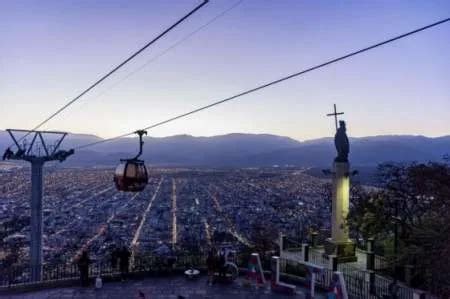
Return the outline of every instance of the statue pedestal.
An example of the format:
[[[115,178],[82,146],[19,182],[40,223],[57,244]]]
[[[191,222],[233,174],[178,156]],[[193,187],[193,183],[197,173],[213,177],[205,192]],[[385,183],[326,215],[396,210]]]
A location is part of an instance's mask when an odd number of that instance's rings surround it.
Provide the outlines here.
[[[332,209],[332,216],[331,220],[332,234],[331,238],[326,241],[325,248],[325,253],[329,255],[335,255],[339,262],[349,262],[356,261],[355,249],[355,245],[349,238],[347,220],[346,221],[349,209],[350,185],[350,179],[349,175],[350,171],[350,166],[348,162],[333,162],[333,186]]]
[[[337,262],[340,263],[356,262],[357,260],[356,251],[356,247],[355,243],[350,240],[346,242],[335,242],[330,238],[326,240],[324,248],[325,252],[325,254],[330,255],[336,256]]]

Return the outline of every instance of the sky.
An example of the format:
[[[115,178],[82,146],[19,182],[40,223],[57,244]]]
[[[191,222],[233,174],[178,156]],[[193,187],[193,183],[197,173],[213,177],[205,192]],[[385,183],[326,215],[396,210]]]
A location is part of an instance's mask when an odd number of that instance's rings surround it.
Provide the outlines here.
[[[310,1],[288,0],[214,0],[83,98],[41,128],[111,137],[138,129],[315,65],[450,16],[450,1]],[[334,135],[334,120],[325,116],[335,103],[346,121],[349,135],[354,137],[390,134],[407,134],[437,136],[450,135],[450,22],[440,26],[302,76],[149,131],[150,136],[165,136],[183,134],[210,136],[235,132],[276,134],[303,140]],[[31,129],[201,2],[196,0],[120,1],[113,0],[91,1],[22,1],[0,0],[0,129],[13,128]],[[232,10],[164,54],[165,50],[237,2]]]

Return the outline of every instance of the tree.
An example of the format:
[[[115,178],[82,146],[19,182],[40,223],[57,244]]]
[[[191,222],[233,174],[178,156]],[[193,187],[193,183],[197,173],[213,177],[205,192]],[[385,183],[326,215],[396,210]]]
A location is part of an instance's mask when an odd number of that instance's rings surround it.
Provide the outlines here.
[[[395,258],[395,263],[400,266],[408,264],[413,265],[416,269],[413,281],[416,287],[426,288],[438,294],[450,294],[450,257],[450,216],[449,212],[450,202],[450,168],[448,164],[436,163],[416,164],[402,165],[384,164],[379,167],[379,176],[382,188],[368,192],[360,189],[353,198],[348,220],[351,229],[365,238],[373,237],[387,244],[392,244],[396,225],[398,230],[398,254]],[[387,254],[392,254],[392,245],[383,247]]]
[[[267,261],[270,256],[269,252],[278,251],[278,246],[276,242],[278,237],[278,230],[272,225],[266,221],[258,219],[252,225],[250,232],[250,241],[253,245],[250,251],[254,252],[259,253],[262,262]]]
[[[374,238],[378,240],[384,240],[393,230],[392,220],[389,215],[385,213],[385,208],[383,194],[378,191],[366,191],[360,186],[353,186],[351,192],[352,196],[350,202],[351,204],[349,214],[347,219],[352,237],[356,240]]]

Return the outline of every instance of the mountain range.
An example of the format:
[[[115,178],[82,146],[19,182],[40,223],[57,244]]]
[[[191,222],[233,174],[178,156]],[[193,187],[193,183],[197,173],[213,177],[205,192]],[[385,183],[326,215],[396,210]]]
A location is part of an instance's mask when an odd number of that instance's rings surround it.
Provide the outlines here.
[[[275,166],[329,167],[333,160],[335,153],[333,138],[325,138],[303,141],[298,141],[288,137],[266,134],[248,134],[235,133],[225,135],[206,137],[196,137],[188,135],[179,135],[167,137],[144,137],[144,152],[142,157],[147,163],[162,166],[230,167],[258,167]],[[350,152],[349,159],[353,165],[364,166],[374,166],[383,162],[412,162],[442,161],[443,156],[450,153],[450,135],[432,138],[423,136],[407,135],[385,135],[368,137],[350,138]],[[138,138],[122,138],[79,150],[64,163],[68,166],[98,166],[115,165],[122,158],[133,157],[138,150]],[[95,135],[77,134],[69,134],[63,143],[61,148],[68,149],[80,145],[103,140]],[[1,151],[11,144],[10,136],[4,131],[0,131],[0,147]],[[46,137],[49,143],[55,141],[50,137]]]

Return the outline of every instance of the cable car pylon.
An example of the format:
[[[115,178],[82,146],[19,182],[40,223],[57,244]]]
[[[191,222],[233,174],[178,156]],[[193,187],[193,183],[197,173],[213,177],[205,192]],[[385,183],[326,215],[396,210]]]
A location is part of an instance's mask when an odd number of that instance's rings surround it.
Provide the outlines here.
[[[135,132],[139,137],[139,151],[137,155],[133,158],[129,159],[121,159],[120,162],[115,171],[114,178],[114,182],[116,186],[117,190],[121,191],[130,192],[139,192],[145,189],[148,182],[148,174],[146,166],[144,161],[139,159],[143,152],[143,147],[144,143],[143,139],[143,135],[147,135],[147,131],[143,130],[139,130]]]
[[[66,158],[74,153],[73,149],[67,151],[58,149],[67,134],[66,132],[7,129],[9,134],[17,148],[17,152],[13,152],[10,148],[7,148],[3,155],[3,160],[21,160],[31,162],[31,210],[30,233],[30,258],[31,280],[34,282],[41,281],[42,275],[42,264],[43,260],[42,253],[42,228],[43,224],[42,219],[43,177],[43,165],[49,161],[58,161],[63,162]],[[28,135],[34,134],[31,142],[28,146],[25,142],[21,146],[13,133],[24,133]],[[49,134],[59,136],[55,141],[55,146],[49,146],[44,139],[43,134]]]

